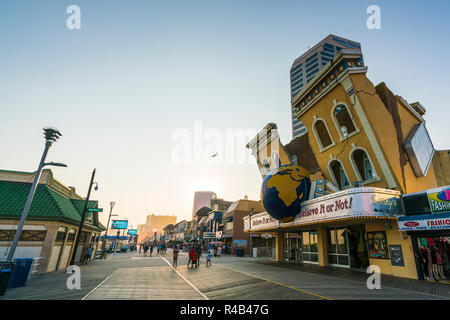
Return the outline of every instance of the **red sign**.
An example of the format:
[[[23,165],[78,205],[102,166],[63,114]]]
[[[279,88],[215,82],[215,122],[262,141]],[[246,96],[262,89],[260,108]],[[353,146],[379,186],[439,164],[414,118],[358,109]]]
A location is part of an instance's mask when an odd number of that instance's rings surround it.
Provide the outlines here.
[[[420,225],[420,223],[413,221],[408,222],[404,223],[404,226],[409,227],[416,227]]]

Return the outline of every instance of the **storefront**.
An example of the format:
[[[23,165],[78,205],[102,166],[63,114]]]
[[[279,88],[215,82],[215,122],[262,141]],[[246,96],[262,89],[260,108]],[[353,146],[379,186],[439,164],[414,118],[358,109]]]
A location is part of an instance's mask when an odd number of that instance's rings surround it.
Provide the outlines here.
[[[398,223],[399,230],[406,233],[411,236],[412,243],[415,255],[418,275],[421,280],[445,281],[450,279],[450,185],[442,188],[432,189],[412,194],[407,194],[403,196],[403,200],[406,216],[399,218]]]
[[[403,215],[399,192],[386,189],[364,187],[348,189],[304,202],[301,211],[292,222],[282,223],[265,213],[244,217],[244,231],[249,232],[269,232],[275,234],[276,260],[281,261],[335,267],[350,268],[363,271],[370,265],[376,265],[380,267],[381,273],[411,278],[418,278],[410,239],[403,236],[398,230],[396,221],[398,217]]]
[[[271,233],[252,233],[251,236],[251,247],[257,249],[257,256],[260,257],[275,257],[275,235]]]

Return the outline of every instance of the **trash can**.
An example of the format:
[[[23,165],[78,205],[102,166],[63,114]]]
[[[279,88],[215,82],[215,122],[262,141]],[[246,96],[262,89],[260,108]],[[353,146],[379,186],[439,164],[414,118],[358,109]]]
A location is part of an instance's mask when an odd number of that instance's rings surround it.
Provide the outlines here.
[[[255,258],[259,255],[257,254],[258,252],[258,248],[253,248],[252,257],[256,257]]]
[[[243,249],[239,248],[236,248],[236,256],[239,257],[240,257],[240,251]]]
[[[4,295],[8,287],[9,280],[14,268],[14,262],[10,262],[2,261],[4,262],[0,262],[0,296]]]
[[[15,265],[13,269],[9,283],[8,288],[12,288],[21,287],[25,286],[28,279],[31,268],[33,262],[33,258],[16,258],[18,259],[14,259]]]

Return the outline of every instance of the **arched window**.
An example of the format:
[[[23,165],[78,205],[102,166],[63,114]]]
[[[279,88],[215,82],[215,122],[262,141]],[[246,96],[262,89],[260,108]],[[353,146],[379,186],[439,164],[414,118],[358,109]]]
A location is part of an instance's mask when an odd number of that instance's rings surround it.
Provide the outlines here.
[[[262,170],[264,175],[267,175],[271,170],[269,161],[267,159],[263,159],[262,164]]]
[[[277,168],[281,166],[281,162],[280,158],[279,153],[274,151],[272,154],[272,162],[275,168]]]
[[[336,160],[332,160],[334,161],[331,161],[329,166],[332,173],[335,179],[335,181],[338,185],[339,189],[343,189],[342,188],[350,185],[346,174],[341,163]]]
[[[332,140],[325,123],[323,120],[317,120],[314,124],[313,126],[320,145],[322,149],[326,148],[332,144]]]
[[[333,112],[333,116],[334,116],[341,136],[344,138],[353,133],[356,131],[355,125],[346,106],[343,104],[339,104],[334,108]]]
[[[376,174],[373,167],[371,162],[367,154],[364,150],[358,149],[356,149],[352,154],[352,159],[355,166],[363,182],[371,179],[375,177],[377,175]]]

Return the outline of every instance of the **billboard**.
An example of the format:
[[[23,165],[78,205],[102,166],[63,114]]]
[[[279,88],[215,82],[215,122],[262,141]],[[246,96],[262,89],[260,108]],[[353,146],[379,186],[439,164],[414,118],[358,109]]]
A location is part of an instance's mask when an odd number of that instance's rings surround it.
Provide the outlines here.
[[[447,186],[442,188],[429,190],[428,192],[428,196],[430,207],[432,213],[438,213],[443,212],[450,211],[450,186]],[[431,192],[434,191],[436,192]]]
[[[113,220],[112,223],[111,228],[114,229],[127,229],[128,227],[128,220]]]
[[[203,237],[204,238],[216,238],[216,232],[204,232]]]
[[[128,235],[137,235],[137,229],[128,229],[127,232]]]

